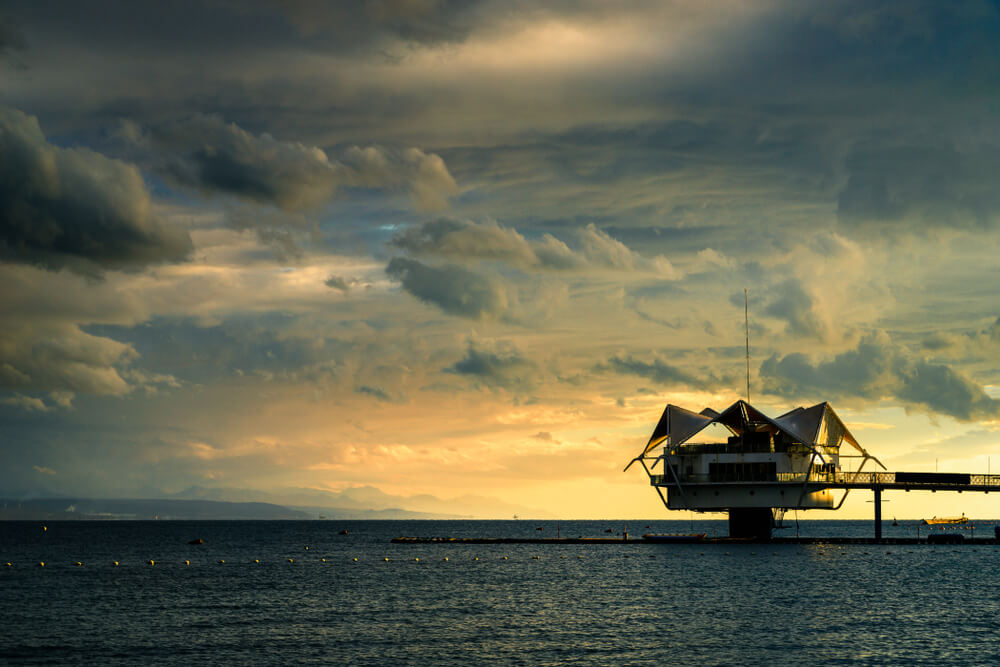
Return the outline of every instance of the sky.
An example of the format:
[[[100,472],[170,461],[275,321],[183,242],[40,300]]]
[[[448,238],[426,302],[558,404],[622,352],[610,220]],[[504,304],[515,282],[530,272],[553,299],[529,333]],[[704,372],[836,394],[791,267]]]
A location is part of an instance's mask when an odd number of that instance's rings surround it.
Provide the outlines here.
[[[829,400],[863,446],[893,470],[1000,472],[1000,7],[990,2],[663,1],[373,0],[347,3],[273,2],[67,3],[0,1],[0,490],[6,496],[159,497],[198,488],[260,491],[369,489],[400,497],[433,496],[458,514],[521,511],[565,518],[669,517],[640,469],[621,470],[643,448],[665,404],[720,410],[746,394],[744,288],[749,292],[751,403],[771,415]],[[888,494],[885,516],[1000,515],[994,494]],[[870,517],[869,494],[853,493],[835,518]]]

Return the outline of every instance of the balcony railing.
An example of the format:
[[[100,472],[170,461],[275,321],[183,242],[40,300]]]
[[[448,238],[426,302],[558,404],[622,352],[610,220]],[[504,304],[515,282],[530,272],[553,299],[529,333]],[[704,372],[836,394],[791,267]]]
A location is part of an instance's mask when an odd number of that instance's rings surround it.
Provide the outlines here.
[[[779,473],[773,478],[767,480],[749,479],[738,480],[713,478],[710,474],[678,474],[679,481],[683,484],[706,484],[710,483],[731,484],[804,483],[827,483],[839,486],[853,485],[869,487],[880,486],[903,488],[908,486],[952,488],[971,487],[1000,489],[1000,475],[972,474],[959,475],[919,473],[875,472],[842,472],[814,471],[810,473]],[[651,485],[658,486],[670,485],[676,482],[672,474],[656,474],[651,476]]]

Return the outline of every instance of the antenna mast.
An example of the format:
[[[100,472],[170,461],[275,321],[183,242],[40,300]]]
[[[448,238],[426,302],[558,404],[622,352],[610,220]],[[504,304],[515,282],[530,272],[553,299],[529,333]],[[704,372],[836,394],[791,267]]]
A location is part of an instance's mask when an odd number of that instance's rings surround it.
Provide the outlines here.
[[[745,287],[745,323],[746,345],[746,370],[747,376],[746,387],[747,403],[750,403],[750,357],[749,336],[748,313],[748,289]]]

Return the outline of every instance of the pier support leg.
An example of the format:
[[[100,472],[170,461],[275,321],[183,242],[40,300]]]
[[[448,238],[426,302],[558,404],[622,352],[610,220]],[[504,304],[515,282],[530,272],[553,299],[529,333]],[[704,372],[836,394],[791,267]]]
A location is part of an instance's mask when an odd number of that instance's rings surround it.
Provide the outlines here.
[[[878,540],[882,539],[882,527],[881,488],[877,486],[873,488],[874,493],[875,519],[875,539]]]
[[[771,508],[730,508],[729,513],[729,537],[751,538],[761,540],[767,540],[771,539],[772,519]]]

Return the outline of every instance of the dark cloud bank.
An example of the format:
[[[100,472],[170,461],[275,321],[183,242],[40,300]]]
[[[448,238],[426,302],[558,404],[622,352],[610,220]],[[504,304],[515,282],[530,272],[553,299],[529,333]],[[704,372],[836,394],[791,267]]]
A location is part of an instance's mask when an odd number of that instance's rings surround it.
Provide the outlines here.
[[[961,420],[970,420],[995,417],[1000,413],[1000,401],[990,398],[977,384],[945,365],[932,363],[912,355],[896,345],[882,332],[864,337],[855,349],[846,351],[827,361],[814,362],[804,355],[797,353],[782,357],[772,356],[761,365],[760,372],[766,391],[777,395],[791,397],[821,394],[825,396],[872,399],[893,398],[909,405],[948,415]]]
[[[186,231],[171,226],[154,215],[149,193],[137,168],[84,148],[61,148],[47,142],[35,118],[15,110],[0,108],[0,258],[10,261],[34,264],[50,269],[68,268],[95,275],[106,269],[137,270],[153,263],[184,261],[192,250],[192,242]]]

